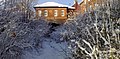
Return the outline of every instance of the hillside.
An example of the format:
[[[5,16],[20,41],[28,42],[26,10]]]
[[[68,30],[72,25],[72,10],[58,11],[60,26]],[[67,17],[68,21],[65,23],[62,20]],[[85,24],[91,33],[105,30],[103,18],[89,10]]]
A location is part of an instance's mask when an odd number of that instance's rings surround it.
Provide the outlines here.
[[[31,0],[24,0],[26,1],[20,0],[14,0],[16,1],[10,0],[6,0],[5,2],[1,2],[0,9],[0,59],[120,59],[120,5],[120,1],[108,2],[106,6],[102,6],[96,7],[96,9],[92,11],[89,11],[82,15],[77,15],[75,19],[71,20],[68,19],[64,24],[58,24],[46,22],[45,19],[41,18],[37,19],[35,18],[34,11],[32,11],[31,4],[35,1]]]

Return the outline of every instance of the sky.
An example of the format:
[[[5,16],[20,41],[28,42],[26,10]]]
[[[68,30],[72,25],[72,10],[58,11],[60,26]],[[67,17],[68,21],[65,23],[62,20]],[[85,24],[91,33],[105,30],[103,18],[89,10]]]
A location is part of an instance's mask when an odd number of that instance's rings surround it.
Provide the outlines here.
[[[74,4],[74,0],[38,0],[37,4],[39,4],[47,2],[55,2],[67,5],[72,6]],[[81,0],[78,0],[79,4]]]

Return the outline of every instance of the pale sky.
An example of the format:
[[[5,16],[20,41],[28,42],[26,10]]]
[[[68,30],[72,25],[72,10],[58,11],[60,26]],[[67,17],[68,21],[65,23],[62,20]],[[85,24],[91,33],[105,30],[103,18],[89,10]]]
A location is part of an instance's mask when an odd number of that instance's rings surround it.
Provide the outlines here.
[[[67,5],[71,6],[72,4],[73,6],[74,0],[37,0],[40,1],[36,3],[39,4],[47,2],[55,2]],[[81,0],[78,0],[79,4]]]

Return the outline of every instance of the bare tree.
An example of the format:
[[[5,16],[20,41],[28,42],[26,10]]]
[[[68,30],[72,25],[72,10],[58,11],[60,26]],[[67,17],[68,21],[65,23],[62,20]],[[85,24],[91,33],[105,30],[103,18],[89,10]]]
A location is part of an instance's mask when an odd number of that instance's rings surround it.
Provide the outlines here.
[[[32,14],[29,14],[34,11],[31,10],[31,6],[33,2],[33,0],[2,0],[0,8],[1,7],[5,7],[0,9],[0,59],[23,59],[22,57],[24,53],[25,50],[30,49],[36,49],[37,53],[37,47],[42,47],[42,41],[44,40],[40,39],[40,38],[44,36],[45,36],[45,35],[48,31],[50,27],[49,25],[48,27],[48,23],[43,20],[35,20],[32,18]],[[31,19],[33,20],[30,20]]]
[[[69,41],[69,44],[73,57],[70,58],[77,59],[87,59],[85,58],[92,59],[104,59],[104,58],[108,59],[110,58],[115,59],[119,59],[120,57],[119,58],[120,52],[120,21],[119,23],[120,19],[119,15],[120,11],[120,7],[118,2],[119,2],[118,0],[114,1],[116,0],[108,0],[106,5],[100,7],[96,6],[97,7],[95,11],[94,9],[94,13],[91,13],[88,11],[89,12],[81,16],[78,16],[76,20],[69,21],[65,26],[64,24],[64,28],[67,32],[63,34],[65,40]]]

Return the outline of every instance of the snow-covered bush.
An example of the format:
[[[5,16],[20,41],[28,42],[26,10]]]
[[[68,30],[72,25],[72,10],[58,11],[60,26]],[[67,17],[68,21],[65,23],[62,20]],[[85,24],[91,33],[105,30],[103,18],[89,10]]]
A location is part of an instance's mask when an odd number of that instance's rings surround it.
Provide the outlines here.
[[[29,20],[22,18],[19,17],[22,15],[17,15],[19,14],[15,15],[11,14],[11,17],[4,19],[1,18],[0,21],[0,57],[1,55],[0,59],[20,59],[20,57],[19,57],[22,53],[23,50],[29,48],[34,49],[36,48],[37,50],[37,47],[42,47],[42,43],[43,39],[40,38],[46,35],[45,34],[49,31],[50,26],[48,26],[47,22],[46,22],[43,20]]]
[[[69,47],[71,50],[73,57],[70,58],[77,59],[87,59],[85,58],[92,59],[101,59],[108,58],[119,59],[120,57],[119,58],[120,52],[120,21],[119,23],[120,19],[119,14],[120,13],[119,9],[120,11],[120,6],[118,6],[119,4],[116,6],[113,5],[115,4],[112,4],[111,4],[108,0],[107,6],[104,6],[99,8],[95,10],[93,11],[95,12],[88,12],[85,14],[81,16],[79,16],[75,19],[77,20],[68,21],[64,26],[63,24],[64,28],[64,31],[68,31],[63,35],[64,39],[65,40],[69,42]],[[110,6],[112,5],[114,8]],[[118,8],[117,9],[113,9],[115,8]],[[115,15],[117,16],[112,16]],[[115,3],[115,1],[113,2]]]
[[[28,5],[23,7],[28,8],[27,11],[28,12],[24,11],[27,9],[25,9],[20,8],[20,7],[19,3],[15,4],[16,3],[13,3],[14,5],[8,8],[6,8],[0,9],[0,59],[22,59],[22,57],[21,57],[24,53],[25,50],[28,51],[31,49],[31,50],[33,49],[37,49],[35,50],[39,49],[36,47],[42,47],[42,41],[43,41],[42,37],[46,36],[44,35],[46,34],[50,31],[49,30],[50,27],[46,21],[37,19],[36,20],[32,17],[34,16],[30,14],[29,15],[25,13],[31,13],[34,12],[30,10],[28,6]],[[7,7],[10,5],[8,3],[8,6],[4,6]],[[19,7],[15,7],[16,6],[18,6],[19,4]],[[6,3],[9,1],[5,0],[8,1],[4,3]],[[12,0],[11,0],[12,2],[14,1]],[[28,16],[33,16],[31,17]],[[14,2],[16,2],[15,0]],[[15,8],[13,8],[14,6]],[[18,8],[20,9],[17,9]]]

